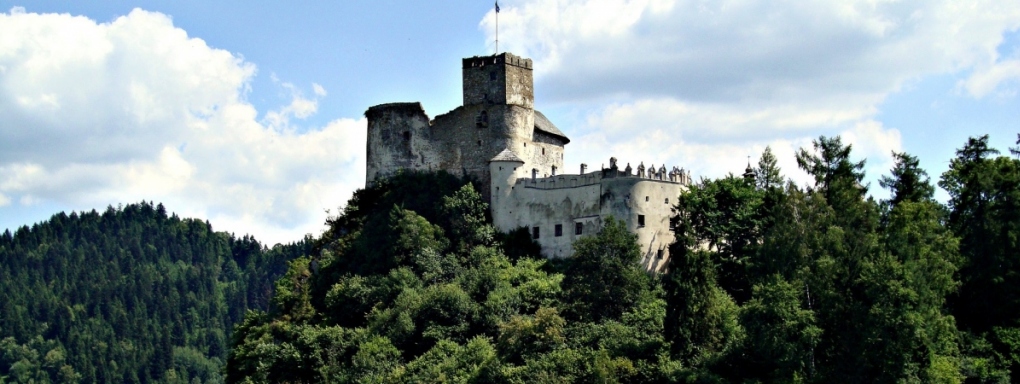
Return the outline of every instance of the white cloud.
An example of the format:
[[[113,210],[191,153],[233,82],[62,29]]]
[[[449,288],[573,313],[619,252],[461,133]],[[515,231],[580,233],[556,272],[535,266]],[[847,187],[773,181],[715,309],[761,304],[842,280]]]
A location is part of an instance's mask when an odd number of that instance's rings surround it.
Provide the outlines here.
[[[298,130],[290,126],[291,120],[308,118],[318,110],[318,101],[327,91],[319,84],[311,84],[312,99],[304,97],[300,88],[287,82],[281,85],[291,93],[291,102],[259,119],[257,112],[244,97],[256,72],[255,66],[224,50],[212,48],[173,25],[169,16],[137,9],[106,24],[70,15],[25,13],[23,9],[0,15],[0,120],[5,122],[0,148],[0,207],[14,200],[25,206],[47,201],[84,210],[143,200],[161,201],[181,215],[207,218],[221,230],[252,234],[269,243],[290,241],[321,230],[325,209],[338,206],[364,181],[365,119],[338,119],[323,127]]]
[[[1002,61],[976,71],[968,78],[960,83],[960,84],[969,94],[979,98],[997,91],[1007,96],[1015,96],[1017,91],[1016,86],[1020,84],[1020,59],[1011,59]],[[1014,87],[1009,88],[1010,84]]]
[[[772,146],[786,175],[800,182],[809,181],[793,160],[794,149],[807,146],[820,135],[842,135],[845,142],[854,143],[854,158],[868,157],[869,179],[889,171],[889,152],[903,150],[899,129],[885,126],[876,120],[881,103],[890,95],[928,75],[971,73],[963,87],[976,96],[1003,91],[1003,85],[1020,77],[1015,60],[1000,60],[997,51],[1005,33],[1020,28],[1020,2],[991,0],[964,2],[952,0],[846,0],[842,1],[668,0],[508,0],[500,13],[500,47],[535,59],[536,92],[541,100],[588,118],[577,127],[563,127],[573,140],[567,153],[596,166],[614,154],[623,161],[679,164],[710,178],[743,171],[750,154],[753,163],[766,145]],[[490,41],[494,32],[494,15],[491,11],[478,25]],[[591,154],[607,154],[603,160]]]

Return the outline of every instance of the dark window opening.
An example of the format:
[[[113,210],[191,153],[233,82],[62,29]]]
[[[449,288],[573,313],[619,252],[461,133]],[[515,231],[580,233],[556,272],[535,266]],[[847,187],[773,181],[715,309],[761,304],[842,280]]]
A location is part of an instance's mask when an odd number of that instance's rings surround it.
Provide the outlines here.
[[[545,155],[545,150],[543,147],[541,151],[542,155]]]
[[[575,235],[581,235],[583,232],[583,223],[577,222],[579,223],[575,223]]]
[[[411,133],[408,131],[404,131],[402,135],[404,140],[405,141],[409,141],[411,137]]]
[[[665,202],[665,204],[669,204],[669,198],[665,198],[664,204]]]
[[[664,255],[664,251],[661,249],[660,248],[657,252],[657,257],[658,259],[662,259]]]
[[[480,148],[482,146],[482,142],[483,141],[479,140],[478,139],[477,144]]]
[[[674,230],[677,228],[679,219],[674,217],[669,220],[669,228],[670,230]]]
[[[646,196],[645,201],[648,202],[649,200],[649,196]]]
[[[490,71],[489,76],[490,80],[496,80],[497,76],[495,71],[491,72]]]
[[[540,230],[539,227],[535,226],[536,227],[532,227],[532,235],[533,239],[539,239]]]
[[[645,225],[645,215],[638,215],[638,227],[644,227]]]
[[[481,111],[477,117],[476,118],[476,125],[479,127],[487,127],[489,121],[487,111]]]

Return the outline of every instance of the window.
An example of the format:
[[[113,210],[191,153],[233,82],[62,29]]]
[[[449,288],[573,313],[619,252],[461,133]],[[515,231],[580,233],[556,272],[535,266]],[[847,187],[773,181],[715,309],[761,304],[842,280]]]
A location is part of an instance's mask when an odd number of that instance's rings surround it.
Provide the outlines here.
[[[646,202],[649,202],[649,196],[646,196],[645,199]]]
[[[476,123],[477,127],[487,127],[488,125],[489,120],[488,116],[487,111],[481,111],[477,117],[476,118]]]
[[[658,259],[662,259],[664,254],[664,251],[661,249],[660,248],[657,252],[657,257]]]
[[[542,148],[541,151],[542,155],[545,155],[545,148]]]
[[[479,140],[478,139],[477,144],[480,148],[482,146],[482,142],[483,141]]]
[[[403,135],[404,142],[405,141],[409,141],[411,137],[411,133],[408,131],[404,131],[402,135]]]
[[[532,235],[533,239],[539,239],[539,236],[540,232],[539,227],[535,226],[536,227],[532,227]]]
[[[496,80],[497,76],[496,72],[494,71],[493,71],[489,73],[489,76],[490,80]]]
[[[561,237],[562,235],[562,224],[556,224],[554,228],[554,233],[555,237]]]
[[[579,222],[577,223],[575,223],[575,235],[581,235],[583,232],[583,223]]]
[[[645,225],[645,215],[638,215],[638,227],[644,227]]]
[[[664,204],[665,202],[665,204],[669,204],[669,198],[665,198]]]

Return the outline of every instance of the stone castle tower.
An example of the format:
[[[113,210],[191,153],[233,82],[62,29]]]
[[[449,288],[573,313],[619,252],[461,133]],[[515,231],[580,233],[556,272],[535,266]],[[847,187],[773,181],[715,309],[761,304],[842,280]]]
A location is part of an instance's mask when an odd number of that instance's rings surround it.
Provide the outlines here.
[[[489,160],[504,150],[509,149],[525,159],[536,175],[543,176],[553,175],[563,167],[564,147],[570,140],[540,112],[534,109],[534,95],[532,61],[507,53],[462,59],[463,105],[449,112],[430,119],[419,102],[383,104],[371,107],[365,112],[368,122],[367,162],[366,183],[370,184],[378,178],[392,174],[400,169],[421,170],[444,170],[453,174],[470,176],[480,181],[485,189],[489,183]],[[488,197],[490,191],[482,190],[482,195]]]
[[[541,246],[543,255],[551,258],[570,257],[574,240],[599,232],[604,220],[610,217],[620,220],[636,235],[643,253],[642,264],[648,271],[663,271],[668,260],[668,246],[673,240],[671,205],[690,183],[690,173],[678,167],[650,166],[647,171],[643,162],[635,168],[618,166],[616,158],[611,158],[609,167],[589,172],[583,163],[578,174],[566,174],[563,167],[564,147],[570,140],[540,112],[534,109],[532,61],[506,52],[498,55],[467,58],[462,61],[463,105],[431,120],[418,102],[375,105],[366,111],[368,122],[366,185],[403,169],[444,171],[475,178],[481,187],[480,193],[489,204],[495,228],[505,232],[524,227]]]

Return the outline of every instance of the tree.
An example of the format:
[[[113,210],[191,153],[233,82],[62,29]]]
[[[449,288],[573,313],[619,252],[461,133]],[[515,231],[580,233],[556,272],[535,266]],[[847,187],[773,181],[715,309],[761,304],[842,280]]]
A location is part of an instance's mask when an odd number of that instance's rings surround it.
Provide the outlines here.
[[[954,313],[962,328],[978,333],[988,332],[995,327],[1016,326],[1016,313],[1020,313],[1020,284],[1015,276],[1020,276],[1020,260],[1016,255],[1020,254],[1020,160],[1005,157],[989,158],[999,151],[988,147],[988,135],[970,139],[964,147],[957,151],[957,157],[951,161],[949,170],[944,173],[939,183],[949,194],[949,226],[960,239],[960,251],[965,259],[960,273],[962,285],[955,300]]]
[[[744,350],[746,360],[740,362],[747,375],[776,382],[787,381],[796,381],[796,378],[813,378],[815,369],[814,351],[823,332],[816,324],[814,311],[802,307],[803,283],[799,281],[788,282],[777,274],[771,276],[753,287],[753,298],[741,310],[741,320],[747,335]]]
[[[1017,139],[1016,143],[1019,147],[1010,147],[1010,151],[1013,155],[1017,156],[1018,159],[1020,159],[1020,133],[1017,134]]]
[[[934,195],[934,189],[926,172],[919,167],[919,160],[915,157],[903,152],[899,153],[893,152],[892,154],[896,162],[889,176],[881,176],[879,183],[881,187],[889,189],[892,195],[888,203],[894,206],[904,201],[910,201],[917,202],[930,200]]]
[[[844,146],[839,135],[831,139],[821,135],[818,140],[812,140],[814,154],[802,148],[796,154],[797,165],[815,178],[815,188],[822,191],[831,204],[836,204],[837,199],[844,191],[852,193],[842,198],[855,200],[865,196],[868,187],[860,184],[864,177],[863,169],[865,164],[865,159],[855,163],[850,161],[851,145]]]
[[[954,278],[960,258],[957,249],[958,240],[940,222],[941,212],[936,203],[929,201],[915,202],[906,200],[893,207],[884,231],[883,252],[863,265],[861,280],[869,309],[865,318],[862,336],[870,356],[862,370],[872,372],[871,377],[883,381],[960,382],[960,364],[955,322],[945,306],[946,297],[957,289],[958,283]]]
[[[608,217],[602,224],[601,230],[596,235],[583,237],[575,241],[573,257],[568,260],[563,283],[565,302],[570,303],[567,312],[572,319],[596,322],[607,319],[619,319],[626,310],[634,306],[650,287],[650,278],[639,266],[641,254],[636,235],[628,231],[624,222]]]
[[[769,146],[767,146],[761,156],[758,163],[758,167],[754,170],[755,174],[756,185],[761,189],[768,189],[781,188],[783,184],[783,178],[781,174],[781,169],[777,164],[777,160]]]
[[[676,240],[670,247],[669,273],[663,278],[663,283],[667,307],[664,325],[664,335],[667,341],[671,343],[672,353],[675,357],[691,365],[700,365],[732,345],[736,336],[739,332],[735,323],[736,307],[731,298],[716,283],[715,265],[712,259],[712,253],[701,248],[691,223],[680,214],[675,231]]]

